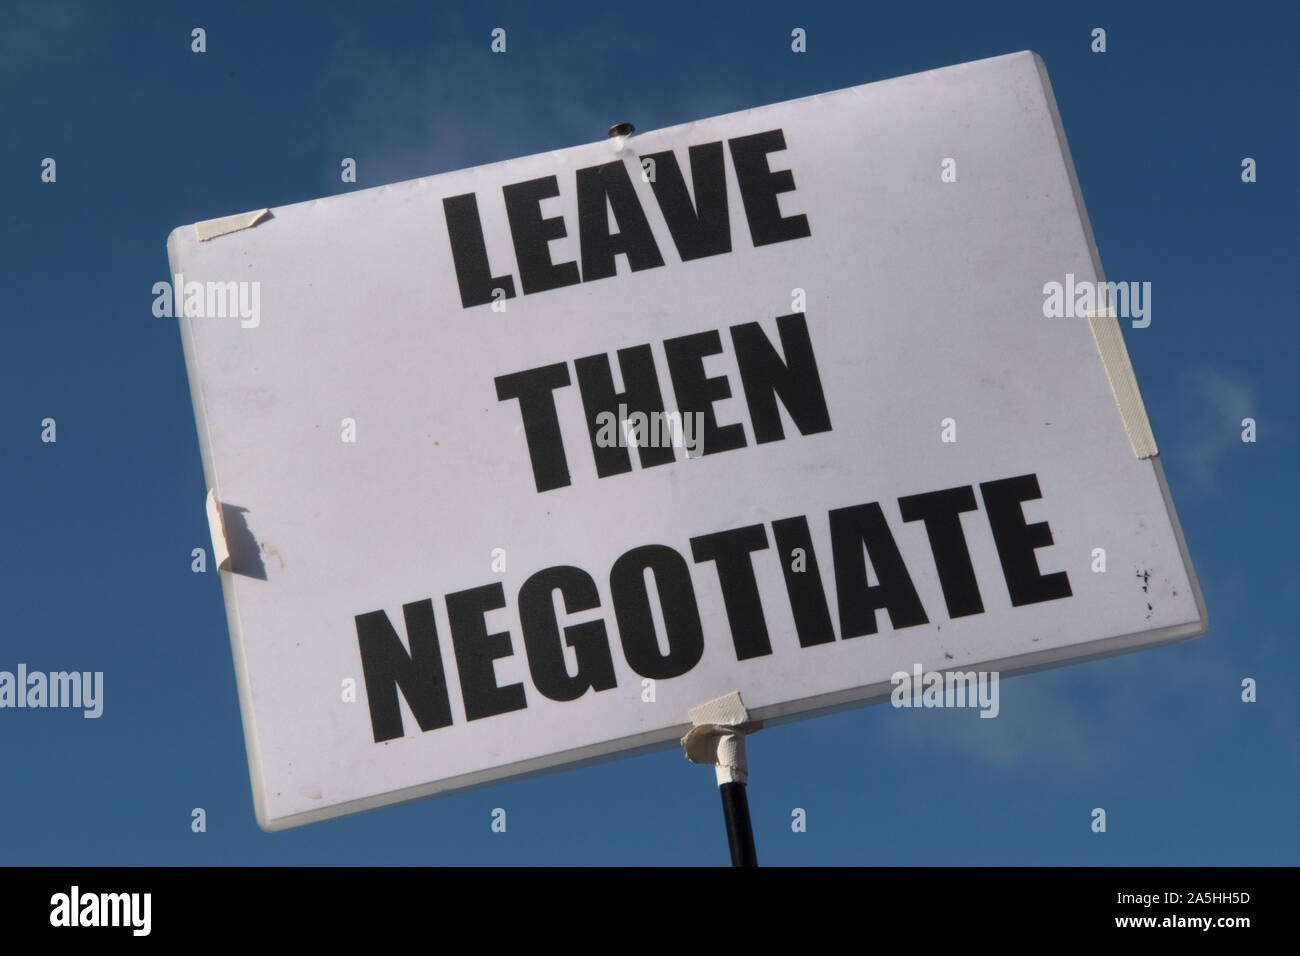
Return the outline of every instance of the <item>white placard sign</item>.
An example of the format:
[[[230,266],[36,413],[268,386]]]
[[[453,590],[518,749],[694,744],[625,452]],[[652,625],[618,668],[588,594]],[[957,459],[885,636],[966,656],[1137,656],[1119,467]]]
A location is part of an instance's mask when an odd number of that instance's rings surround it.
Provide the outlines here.
[[[676,745],[692,707],[737,690],[755,719],[770,721],[890,696],[898,671],[1021,671],[1184,639],[1204,632],[1206,616],[1118,329],[1150,323],[1150,294],[1109,298],[1121,318],[1107,318],[1100,267],[1042,61],[1024,52],[635,135],[174,230],[168,248],[220,560],[258,823],[272,830],[640,749]]]

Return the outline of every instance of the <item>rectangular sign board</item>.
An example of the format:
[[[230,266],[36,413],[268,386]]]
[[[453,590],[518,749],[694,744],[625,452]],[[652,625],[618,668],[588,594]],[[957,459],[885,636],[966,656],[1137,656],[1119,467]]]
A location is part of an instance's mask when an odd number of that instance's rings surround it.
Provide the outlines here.
[[[738,690],[754,719],[774,721],[889,697],[897,671],[1025,671],[1199,636],[1207,620],[1119,327],[1084,291],[1104,279],[1045,70],[1036,54],[1018,53],[578,147],[176,229],[168,244],[232,642],[258,823],[269,831],[636,750],[672,746],[689,726],[688,709]],[[1052,315],[1057,284],[1075,314]]]

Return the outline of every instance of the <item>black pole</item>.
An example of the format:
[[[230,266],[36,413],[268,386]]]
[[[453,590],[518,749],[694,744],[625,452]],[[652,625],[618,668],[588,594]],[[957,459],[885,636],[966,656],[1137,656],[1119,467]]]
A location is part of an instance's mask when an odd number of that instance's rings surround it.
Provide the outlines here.
[[[726,829],[733,867],[757,867],[755,847],[745,784],[732,781],[719,785]]]

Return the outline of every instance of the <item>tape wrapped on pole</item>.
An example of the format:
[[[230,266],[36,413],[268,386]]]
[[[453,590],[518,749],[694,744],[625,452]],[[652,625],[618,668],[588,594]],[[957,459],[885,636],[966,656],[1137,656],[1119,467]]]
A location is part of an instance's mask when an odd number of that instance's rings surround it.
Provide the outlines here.
[[[681,740],[687,759],[697,764],[713,764],[719,786],[731,782],[747,784],[747,769],[745,745],[745,735],[762,729],[762,722],[751,720],[737,690],[692,709],[689,715],[694,726]]]

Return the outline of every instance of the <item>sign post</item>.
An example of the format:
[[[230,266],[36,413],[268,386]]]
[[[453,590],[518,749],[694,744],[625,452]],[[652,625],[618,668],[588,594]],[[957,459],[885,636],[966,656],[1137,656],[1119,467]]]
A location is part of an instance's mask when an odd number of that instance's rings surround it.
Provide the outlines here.
[[[736,781],[718,784],[723,807],[724,817],[733,867],[757,867],[757,861],[751,822],[746,793],[746,784]]]
[[[746,735],[762,728],[762,722],[751,720],[737,691],[690,710],[693,727],[681,741],[687,757],[691,762],[712,764],[715,768],[723,808],[724,820],[733,866],[742,867],[758,866],[746,791],[748,780],[746,746]]]

